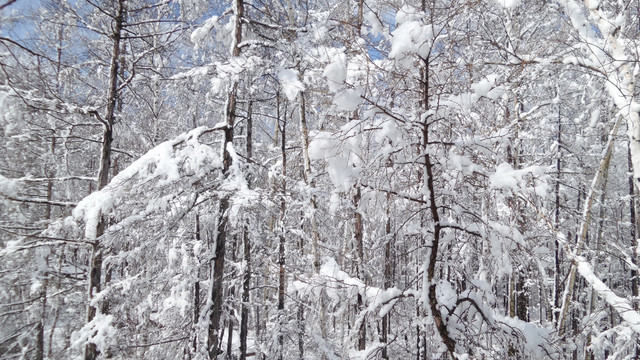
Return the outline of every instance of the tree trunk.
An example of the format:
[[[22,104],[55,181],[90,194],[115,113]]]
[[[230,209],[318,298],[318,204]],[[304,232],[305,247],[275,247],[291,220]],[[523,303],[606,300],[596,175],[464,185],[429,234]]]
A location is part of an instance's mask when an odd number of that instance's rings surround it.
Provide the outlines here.
[[[559,316],[558,310],[561,304],[562,279],[561,274],[561,264],[560,260],[561,250],[558,238],[555,236],[554,243],[554,261],[555,265],[554,288],[554,309],[548,316],[549,320],[553,320],[557,324]],[[556,167],[556,175],[557,177],[555,185],[555,207],[554,226],[556,230],[559,228],[560,222],[560,191],[561,169],[561,164],[562,125],[560,113],[560,109],[558,109],[558,119],[557,142]]]
[[[200,281],[196,280],[194,284],[193,316],[192,335],[192,347],[190,351],[193,356],[195,356],[197,352],[198,346],[198,330],[198,323],[200,319]],[[202,238],[201,235],[200,218],[199,213],[196,213],[195,220],[195,240],[199,242]],[[199,278],[199,270],[198,272],[198,280]]]
[[[637,205],[637,192],[634,183],[633,175],[629,175],[629,202],[630,220],[631,224],[630,228],[631,244],[631,249],[637,249],[638,241],[638,233],[640,220],[638,216]],[[639,294],[638,277],[638,271],[632,268],[631,273],[632,297],[637,300]],[[628,166],[630,173],[633,171],[632,166],[630,149],[628,151]],[[631,257],[633,263],[637,265],[637,251],[633,251]],[[638,301],[634,300],[634,309],[638,310]]]
[[[354,214],[354,238],[356,249],[356,277],[366,285],[366,280],[363,267],[364,265],[364,255],[363,232],[363,224],[362,215],[359,209],[361,198],[361,190],[359,184],[355,184],[355,193],[353,198]],[[361,322],[358,329],[357,342],[357,350],[364,350],[366,347],[366,322],[364,317],[360,319]],[[356,311],[358,315],[363,313],[364,307],[363,295],[358,291],[357,298]]]
[[[247,356],[247,341],[248,331],[249,309],[250,293],[251,271],[251,247],[249,231],[250,225],[249,219],[246,218],[243,234],[243,251],[245,266],[243,275],[242,290],[241,321],[240,319],[240,360],[246,360]],[[249,162],[252,158],[252,102],[249,102],[247,110],[246,139],[246,156]],[[247,179],[247,186],[251,187],[251,179]]]
[[[301,301],[298,305],[297,319],[298,323],[298,347],[299,359],[302,360],[304,359],[304,351],[305,347],[304,342],[305,329],[304,320],[305,322],[304,315],[304,305]]]
[[[598,230],[595,239],[595,252],[592,259],[591,264],[593,271],[596,271],[602,249],[602,237],[604,228],[605,210],[604,205],[606,197],[606,192],[608,176],[608,168],[603,176],[604,178],[600,195],[599,204],[600,206],[598,219]],[[592,287],[588,305],[588,310],[586,315],[590,315],[595,311],[597,300],[597,293]],[[592,351],[588,349],[587,353],[587,357],[593,359],[594,355]],[[587,344],[591,346],[591,332],[587,336]]]
[[[431,156],[428,151],[429,135],[429,117],[425,117],[422,127],[422,148],[424,155],[424,167],[429,200],[429,209],[433,224],[433,237],[429,253],[429,257],[427,265],[427,276],[425,284],[428,288],[427,292],[430,310],[437,330],[450,355],[456,360],[455,350],[456,343],[450,336],[439,306],[436,295],[437,285],[435,279],[435,273],[442,228],[435,196],[435,189],[433,171],[433,165],[431,160]],[[421,84],[422,92],[422,104],[425,112],[428,112],[430,108],[429,81],[429,69],[430,63],[428,57],[423,60],[422,80]]]
[[[121,35],[124,21],[125,7],[125,0],[118,0],[112,36],[113,42],[110,62],[109,83],[106,113],[102,120],[104,128],[101,155],[100,166],[98,176],[98,191],[103,188],[109,183],[109,173],[111,161],[111,156],[113,136],[113,128],[115,121],[115,108],[118,97],[118,70],[119,64]],[[102,257],[102,251],[98,239],[103,235],[106,228],[106,219],[101,218],[97,227],[96,238],[92,247],[90,270],[88,296],[90,302],[95,292],[100,292],[101,287]],[[98,353],[95,343],[89,343],[85,349],[85,360],[92,360],[96,358]],[[87,322],[91,322],[94,318],[96,314],[96,308],[89,304],[87,312]]]
[[[299,115],[303,150],[304,172],[303,172],[305,184],[313,190],[315,184],[312,173],[309,151],[309,132],[306,117],[306,108],[305,93],[300,91],[299,98]],[[312,193],[309,202],[311,209],[310,223],[311,229],[313,271],[315,275],[319,275],[320,271],[320,259],[321,255],[319,249],[320,238],[318,229],[316,213],[318,208],[316,195]],[[323,339],[327,337],[326,331],[325,308],[324,295],[321,293],[318,300],[319,314],[320,332]]]
[[[286,203],[285,199],[286,193],[287,160],[286,153],[286,111],[284,117],[281,122],[278,116],[278,126],[280,127],[281,143],[282,171],[281,196],[280,203],[279,239],[278,258],[279,269],[278,284],[278,301],[277,305],[278,313],[278,359],[283,360],[284,336],[283,332],[285,312],[284,311],[286,286],[285,269],[286,254],[285,252],[286,234],[285,219]]]
[[[610,133],[606,147],[606,151],[601,161],[598,169],[594,177],[586,199],[584,204],[583,215],[583,219],[581,223],[578,241],[572,255],[575,257],[581,256],[586,240],[592,211],[592,207],[595,195],[600,188],[602,183],[607,176],[609,166],[613,151],[615,137],[617,133],[622,117],[619,117]],[[564,335],[566,321],[575,285],[577,269],[577,262],[572,260],[568,282],[565,288],[563,302],[560,314],[560,319],[558,323],[558,331],[560,336]]]
[[[230,315],[228,321],[228,330],[226,359],[230,360],[232,359],[233,343],[234,319],[235,317],[235,312],[233,308],[229,309]],[[235,296],[235,287],[232,286],[229,290],[229,295],[232,300]],[[232,277],[235,277],[235,272],[232,272]],[[235,254],[235,249],[231,252]],[[235,255],[233,261],[235,264]]]
[[[358,12],[355,26],[358,28],[356,28],[357,36],[361,37],[362,28],[363,24],[363,16],[364,4],[364,0],[358,0],[358,8],[357,10]]]
[[[638,197],[638,193],[634,184],[634,175],[629,175],[629,196],[630,220],[631,224],[630,228],[631,244],[631,249],[634,249],[631,255],[632,264],[638,264],[637,250],[638,246],[638,232],[640,229],[640,219],[638,215],[637,201]],[[638,297],[639,293],[638,278],[638,270],[631,270],[631,286],[633,302],[633,307],[637,312],[638,308]],[[633,167],[630,146],[628,149],[628,167],[630,174],[633,174]],[[640,339],[636,340],[636,345],[634,357],[636,360],[640,359]],[[639,5],[639,12],[640,10],[640,3]]]
[[[435,271],[437,259],[439,244],[441,236],[441,228],[438,210],[435,200],[435,189],[433,179],[433,166],[431,162],[430,155],[426,152],[425,159],[425,164],[427,175],[427,180],[430,202],[429,208],[433,219],[433,237],[427,270],[427,278],[429,306],[438,332],[442,340],[451,356],[456,360],[455,349],[456,343],[450,336],[442,315],[440,309],[436,296],[437,286],[435,280]],[[425,124],[425,139],[428,139],[428,128]]]
[[[391,277],[392,273],[392,249],[393,241],[395,237],[392,233],[391,228],[391,201],[390,194],[387,194],[387,204],[385,232],[386,236],[385,252],[384,260],[385,258],[384,269],[384,289],[388,289],[392,286],[392,281]],[[380,340],[384,345],[381,355],[383,359],[389,359],[388,352],[387,350],[389,329],[391,321],[390,316],[390,312],[387,312],[382,319],[382,327]]]
[[[225,261],[225,256],[227,232],[227,212],[229,208],[229,201],[227,197],[223,197],[220,201],[219,208],[219,214],[216,240],[215,241],[215,250],[210,279],[212,279],[212,286],[210,294],[210,298],[212,303],[209,315],[208,338],[207,347],[210,359],[215,359],[219,353],[220,327],[220,319],[222,314],[223,284],[223,280]]]
[[[208,336],[207,345],[209,356],[213,360],[219,354],[220,330],[220,320],[222,313],[223,290],[224,286],[223,281],[224,275],[227,232],[227,225],[229,205],[229,195],[221,197],[219,205],[217,234],[215,244],[215,257],[213,261],[213,270],[210,276],[212,280],[210,295],[211,306],[209,316]],[[233,83],[227,97],[225,116],[226,125],[222,147],[223,174],[226,178],[229,174],[229,170],[232,164],[232,158],[228,148],[233,144],[233,131],[235,123],[236,111],[237,83]],[[235,0],[234,7],[235,16],[232,52],[232,57],[238,57],[240,53],[239,45],[242,40],[242,19],[244,12],[243,0]]]

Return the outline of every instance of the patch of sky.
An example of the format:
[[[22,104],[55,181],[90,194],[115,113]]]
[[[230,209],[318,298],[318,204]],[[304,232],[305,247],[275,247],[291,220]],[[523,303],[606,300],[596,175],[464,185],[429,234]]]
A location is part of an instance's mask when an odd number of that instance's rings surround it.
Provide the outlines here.
[[[391,46],[389,39],[389,33],[396,29],[396,19],[395,12],[390,9],[383,9],[377,14],[370,12],[365,15],[365,20],[370,28],[365,37],[367,44],[367,52],[370,58],[374,60],[380,60],[387,59]]]
[[[0,12],[0,36],[9,36],[14,40],[18,41],[30,38],[30,31],[32,27],[28,19],[28,15],[41,6],[42,2],[39,0],[17,0],[13,2],[9,0],[0,0],[0,6],[6,5]]]

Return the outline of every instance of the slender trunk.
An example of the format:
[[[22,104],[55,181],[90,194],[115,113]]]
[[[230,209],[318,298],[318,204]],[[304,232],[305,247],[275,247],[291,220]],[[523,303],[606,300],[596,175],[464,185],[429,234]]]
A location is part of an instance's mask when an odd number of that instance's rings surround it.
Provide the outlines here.
[[[437,284],[434,280],[442,229],[437,205],[435,197],[435,189],[433,171],[433,164],[431,160],[431,156],[428,150],[429,134],[429,117],[425,117],[422,127],[422,148],[424,155],[424,167],[429,200],[429,209],[433,223],[433,235],[426,272],[427,277],[425,285],[429,287],[427,292],[429,305],[437,331],[451,356],[456,359],[455,351],[456,343],[450,336],[439,306],[436,295],[437,288]],[[430,109],[429,86],[429,70],[430,62],[428,57],[423,60],[423,69],[422,74],[423,78],[421,83],[422,93],[422,102],[423,108],[427,113]]]
[[[440,239],[441,237],[441,227],[437,207],[435,203],[435,196],[433,195],[432,164],[428,154],[426,154],[428,179],[431,202],[430,207],[431,212],[434,217],[434,238],[432,243],[427,271],[427,277],[429,289],[428,292],[429,304],[435,323],[438,332],[452,357],[456,359],[455,352],[455,341],[451,338],[439,308],[439,305],[437,301],[436,294],[435,270]]]
[[[639,221],[637,209],[637,193],[634,184],[633,175],[629,175],[629,205],[631,228],[630,226],[631,245],[631,249],[634,249],[631,255],[632,262],[637,265],[637,253],[638,237]],[[638,271],[632,268],[631,274],[632,295],[634,299],[638,298],[639,293],[638,278]],[[628,153],[628,167],[631,174],[632,171],[631,153],[629,148]],[[634,303],[634,309],[638,310],[638,303],[637,300]]]
[[[291,0],[286,0],[287,14],[289,21],[289,26],[294,27],[295,27],[295,17],[293,5]]]
[[[120,52],[120,44],[125,12],[124,4],[125,0],[119,0],[117,12],[115,19],[114,30],[112,36],[113,40],[112,55],[110,62],[109,85],[106,113],[103,120],[104,124],[103,140],[100,167],[98,177],[98,189],[100,190],[108,184],[109,180],[109,173],[111,162],[113,128],[115,121],[115,109],[118,98],[117,88],[118,86],[118,75]]]
[[[44,336],[44,326],[46,318],[47,297],[48,279],[48,274],[46,271],[41,275],[43,278],[43,284],[40,295],[41,307],[41,315],[37,325],[36,334],[36,340],[35,359],[40,360],[44,359],[45,350],[44,349],[45,345]],[[55,175],[53,170],[49,170],[46,175],[49,179],[47,182],[47,193],[46,195],[47,201],[51,201],[53,197],[53,181],[51,178]],[[45,220],[51,220],[51,207],[50,203],[47,203],[45,209]],[[51,139],[51,155],[55,154],[56,141],[54,133]],[[48,263],[48,259],[44,260]]]
[[[298,323],[298,347],[299,359],[302,360],[304,359],[304,351],[305,347],[304,342],[305,329],[304,320],[305,322],[304,315],[304,306],[301,302],[298,305],[297,319]]]
[[[304,175],[305,184],[312,189],[315,187],[315,182],[313,179],[309,151],[309,133],[306,116],[306,108],[305,93],[300,91],[299,98],[299,114],[301,133],[301,138],[303,147]],[[313,270],[315,275],[319,275],[320,271],[320,253],[319,248],[320,238],[318,230],[316,214],[318,208],[316,195],[312,193],[309,202],[312,210],[310,218],[312,247],[312,252]],[[327,335],[326,333],[325,306],[323,294],[321,293],[318,298],[320,331],[322,338],[326,339]]]
[[[212,281],[210,294],[211,308],[210,306],[207,346],[209,357],[214,360],[220,352],[219,348],[221,336],[220,331],[220,320],[223,309],[222,305],[224,284],[223,283],[226,246],[229,203],[229,195],[220,198],[218,217],[219,215],[212,270],[210,277]],[[225,116],[226,125],[222,147],[223,174],[227,178],[232,163],[232,159],[229,148],[233,143],[233,131],[235,123],[236,111],[237,83],[233,83],[227,97]],[[233,42],[231,50],[232,57],[238,57],[240,53],[239,45],[242,40],[242,19],[244,12],[243,0],[235,0],[234,7],[235,16]]]
[[[194,285],[194,293],[193,316],[193,320],[194,334],[192,342],[192,353],[196,355],[197,349],[197,324],[199,320],[200,314],[200,281],[196,281]]]
[[[237,58],[240,54],[240,49],[239,45],[242,41],[242,21],[244,14],[244,0],[235,0],[235,8],[234,10],[236,17],[234,25],[234,35],[232,47],[232,56]]]
[[[53,341],[55,333],[55,329],[59,318],[59,314],[60,312],[58,307],[56,307],[54,311],[53,320],[48,338],[49,340],[47,352],[47,357],[49,358],[53,358]]]
[[[428,81],[429,75],[429,56],[423,62],[423,66],[420,72],[420,87],[422,91],[422,97],[419,101],[419,108],[429,110],[429,85]],[[422,340],[426,338],[426,324],[420,322],[416,327],[416,360],[427,359],[426,349]],[[419,292],[425,291],[428,286],[426,279],[426,264],[426,260],[422,262],[422,267],[416,264],[416,274],[422,274],[422,282],[416,282],[416,290]],[[416,318],[423,318],[427,315],[424,310],[424,299],[416,299]],[[425,168],[420,166],[417,170],[417,181],[423,188],[426,187]],[[422,138],[422,143],[416,144],[416,155],[420,156],[426,151],[427,141],[423,130]],[[420,224],[424,229],[427,225],[427,216],[426,212],[421,212],[420,217]],[[424,235],[419,237],[419,242],[417,245],[422,248],[427,249],[426,238]],[[426,5],[424,0],[422,0],[422,11],[426,11]],[[424,201],[428,200],[427,195],[422,195]],[[422,126],[426,126],[426,120],[429,118],[425,118],[425,122]]]
[[[36,331],[36,337],[35,360],[43,360],[45,352],[44,349],[45,346],[44,341],[44,329],[46,317],[47,298],[48,276],[46,271],[42,274],[43,278],[43,282],[40,297],[41,313],[41,317],[38,321]],[[47,263],[49,262],[45,260]]]
[[[280,233],[279,237],[278,260],[279,267],[278,286],[278,359],[283,360],[284,336],[283,332],[284,322],[284,317],[285,293],[286,289],[285,268],[286,255],[285,251],[286,237],[285,219],[286,203],[285,197],[286,193],[287,160],[286,153],[286,110],[285,112],[284,119],[278,123],[280,127],[281,143],[282,171],[282,177],[281,190],[279,231]]]
[[[298,102],[299,115],[302,129],[304,123],[304,130],[301,131],[305,156],[305,170],[303,174],[305,181],[308,185],[308,169],[310,172],[310,163],[307,165],[308,153],[308,134],[305,133],[306,129],[306,112],[303,91],[298,96],[299,104]],[[298,326],[298,349],[300,359],[303,359],[304,353],[304,309],[301,302],[298,306],[297,316]],[[295,18],[293,6],[291,0],[286,0],[289,22],[289,26],[295,27]],[[283,195],[284,197],[286,186],[286,182],[284,174],[286,174],[286,160],[285,147],[282,148],[283,168]],[[280,278],[281,284],[284,279],[284,267],[283,269],[284,260],[281,260]],[[281,234],[281,254],[284,254],[284,223],[283,225],[283,234]],[[284,147],[285,139],[285,131],[283,125],[282,135],[283,139],[282,144]],[[281,339],[279,339],[280,347],[280,357],[282,357],[282,346]],[[300,247],[301,255],[303,250],[302,239],[300,239]],[[284,214],[285,203],[282,204],[282,218]],[[290,33],[292,38],[296,36],[295,32]],[[279,305],[280,303],[280,295],[279,297]]]
[[[211,359],[215,359],[219,352],[220,328],[220,320],[222,313],[223,278],[225,265],[225,257],[227,233],[227,225],[229,204],[229,200],[228,196],[223,196],[220,200],[219,206],[217,234],[215,244],[215,256],[213,260],[212,273],[210,277],[213,280],[210,295],[212,305],[210,309],[207,348]],[[237,84],[233,84],[231,91],[228,95],[226,115],[227,126],[224,132],[223,151],[223,173],[227,176],[232,163],[232,159],[228,147],[232,145],[233,141],[233,128],[235,120]]]
[[[222,313],[223,285],[223,280],[225,261],[225,256],[227,232],[227,212],[229,208],[229,201],[227,197],[223,197],[220,201],[219,206],[219,215],[216,240],[215,241],[215,252],[210,277],[212,284],[210,295],[211,305],[209,316],[207,347],[210,359],[215,359],[219,352],[219,341],[221,337],[219,333],[220,329],[220,320]]]
[[[310,144],[308,127],[306,117],[306,105],[304,92],[300,92],[299,97],[299,113],[301,133],[301,139],[303,147],[303,154],[304,170],[303,175],[305,183],[310,187],[314,187],[315,183],[312,178],[310,157],[309,152],[309,144]],[[315,195],[311,195],[310,204],[312,208],[311,222],[312,230],[312,250],[314,273],[319,274],[320,263],[318,249],[319,235],[317,229],[317,225],[315,213],[317,209],[317,201]]]
[[[631,228],[630,226],[631,248],[633,251],[631,255],[632,264],[638,264],[637,247],[638,249],[638,232],[640,229],[640,217],[638,216],[637,199],[638,192],[636,190],[634,183],[634,175],[629,175],[629,205]],[[633,304],[634,310],[638,311],[638,297],[639,293],[638,278],[638,270],[631,270],[631,281]],[[630,146],[628,149],[628,167],[630,174],[633,174],[633,167]],[[636,340],[636,345],[634,357],[636,360],[640,359],[640,339]],[[640,13],[640,3],[638,8]]]
[[[53,358],[53,348],[55,331],[59,319],[60,311],[60,305],[57,305],[53,310],[53,318],[50,331],[49,333],[48,340],[47,358]],[[59,277],[55,283],[55,289],[61,289],[61,281]],[[62,273],[63,262],[59,260],[58,265],[58,273]]]
[[[595,247],[596,247],[591,264],[594,274],[598,264],[600,254],[602,250],[602,236],[604,228],[604,220],[605,216],[604,211],[604,204],[606,196],[606,192],[608,175],[608,168],[605,172],[599,201],[600,206],[599,213],[598,229],[595,241],[596,242]],[[595,310],[597,299],[597,293],[592,287],[589,302],[587,315],[591,315]],[[587,358],[593,359],[594,357],[592,350],[587,350]],[[591,343],[591,332],[587,336],[587,348]]]
[[[245,227],[243,237],[243,249],[245,268],[243,275],[242,291],[241,319],[240,326],[240,360],[246,360],[247,354],[248,318],[249,320],[249,308],[248,306],[250,299],[251,263],[250,239],[249,234],[248,223]]]
[[[427,180],[430,202],[429,208],[433,219],[433,237],[427,270],[428,297],[430,309],[438,332],[451,356],[456,360],[455,349],[456,343],[450,336],[442,315],[440,309],[436,296],[437,286],[434,280],[436,265],[441,234],[441,225],[437,206],[435,200],[435,189],[433,179],[433,166],[428,152],[425,156],[425,164],[427,175]],[[428,128],[425,124],[425,139],[428,139]]]
[[[596,194],[607,175],[609,166],[613,151],[614,139],[619,127],[622,117],[620,117],[616,122],[609,136],[608,142],[606,146],[606,151],[602,159],[598,169],[594,177],[586,199],[584,205],[583,214],[578,241],[572,255],[575,257],[581,256],[586,241],[591,215],[593,202]],[[572,260],[569,277],[564,293],[564,297],[558,325],[558,331],[560,336],[564,335],[566,321],[575,285],[577,270],[577,262]]]
[[[516,317],[523,321],[529,322],[529,300],[527,294],[525,290],[525,281],[523,277],[519,276],[516,283]]]
[[[361,35],[363,23],[364,0],[358,0],[358,7],[357,11],[358,11],[356,23],[357,30],[357,36],[360,37]]]
[[[230,310],[230,315],[228,321],[228,330],[226,359],[230,360],[232,359],[233,341],[234,322],[235,316],[235,312],[232,306]],[[234,300],[235,294],[235,287],[232,286],[229,290],[229,297]],[[232,262],[234,263],[236,262],[235,255],[235,246],[234,244],[232,251],[233,257]],[[232,278],[236,276],[235,271],[231,273]],[[235,243],[235,239],[234,242]]]
[[[361,193],[360,184],[355,184],[355,194],[353,198],[354,212],[354,238],[357,252],[356,267],[356,277],[366,284],[366,277],[364,273],[364,255],[363,232],[363,224],[362,215],[359,209],[361,198]],[[364,350],[366,347],[366,322],[364,317],[360,319],[361,322],[358,330],[357,343],[357,350]],[[364,309],[363,293],[358,292],[356,310],[358,314],[362,314]]]
[[[114,23],[112,37],[113,42],[110,62],[109,83],[107,98],[107,105],[106,112],[103,119],[103,137],[98,178],[98,190],[103,188],[109,183],[109,172],[110,168],[113,136],[113,127],[115,120],[115,107],[118,97],[117,87],[118,85],[118,70],[119,64],[121,35],[124,21],[125,8],[124,4],[126,0],[118,0]],[[99,243],[99,237],[103,235],[106,228],[106,219],[101,218],[97,227],[96,238],[92,246],[90,269],[88,297],[90,302],[94,294],[100,291],[101,287],[102,257],[102,250]],[[85,360],[92,360],[96,358],[98,354],[97,346],[93,343],[89,343],[85,349]],[[97,308],[89,304],[87,312],[87,322],[91,322],[95,317]]]
[[[561,269],[560,254],[561,250],[558,238],[555,236],[554,243],[554,260],[555,266],[554,289],[554,307],[552,313],[549,314],[550,320],[554,320],[557,323],[559,315],[558,310],[561,304],[562,279],[561,274]],[[559,229],[560,221],[560,192],[561,170],[561,163],[562,125],[560,113],[560,109],[558,109],[558,120],[557,143],[556,166],[556,175],[557,177],[555,185],[555,205],[554,226],[557,231]]]
[[[48,202],[45,207],[45,219],[50,221],[51,217],[51,210],[52,208],[50,202],[53,198],[53,181],[52,179],[55,175],[55,171],[51,168],[46,175],[49,179],[47,182],[47,190],[46,197]],[[56,140],[55,135],[55,131],[53,131],[51,141],[51,152],[52,156],[55,155]]]
[[[305,333],[306,329],[305,324],[305,316],[304,311],[305,305],[303,301],[298,301],[297,321],[298,339],[298,349],[299,359],[302,360],[304,359],[305,347]],[[305,238],[301,236],[298,243],[298,255],[301,259],[305,257],[304,244]],[[301,214],[300,231],[303,232],[304,230],[304,213]]]
[[[515,281],[515,273],[514,271],[509,278],[508,284],[509,294],[509,317],[514,318],[516,315],[516,302]]]
[[[198,339],[197,334],[198,324],[200,317],[200,281],[196,280],[194,284],[193,316],[193,323],[192,327],[193,331],[192,346],[191,352],[194,357],[197,352],[198,346]],[[201,235],[200,218],[198,213],[196,213],[195,220],[195,241],[201,241]],[[197,279],[199,279],[199,270]]]
[[[384,288],[389,289],[392,283],[391,278],[392,266],[392,262],[391,258],[392,254],[391,248],[393,243],[392,241],[394,237],[391,231],[391,205],[390,194],[387,194],[387,204],[385,232],[386,236],[385,252],[384,260],[385,258],[384,269]],[[390,312],[387,312],[382,319],[381,343],[386,344],[383,346],[381,355],[383,359],[389,359],[387,348],[390,320]]]
[[[242,292],[241,318],[240,325],[240,360],[246,360],[247,356],[247,341],[248,331],[249,309],[250,293],[251,271],[251,246],[249,232],[249,219],[246,219],[243,234],[243,251],[245,266],[243,275]],[[246,141],[246,156],[251,162],[252,156],[252,102],[249,102],[247,110]],[[247,186],[251,187],[251,179],[247,179]]]
[[[100,284],[102,264],[102,252],[99,248],[97,243],[92,244],[91,263],[89,281],[90,285],[89,290],[89,302],[93,298],[94,294],[100,292],[101,288]],[[85,360],[91,360],[96,359],[98,353],[96,344],[92,343],[88,343],[85,349]],[[87,322],[91,322],[94,318],[96,314],[96,308],[89,304],[87,314]],[[104,231],[104,222],[102,221],[98,224],[99,234]]]

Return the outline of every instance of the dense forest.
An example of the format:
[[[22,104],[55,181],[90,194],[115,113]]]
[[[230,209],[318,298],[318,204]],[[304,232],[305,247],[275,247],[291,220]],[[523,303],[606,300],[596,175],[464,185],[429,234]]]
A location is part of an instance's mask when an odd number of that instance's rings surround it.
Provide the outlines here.
[[[454,359],[640,359],[639,267],[640,263],[640,0],[0,0],[0,359]]]

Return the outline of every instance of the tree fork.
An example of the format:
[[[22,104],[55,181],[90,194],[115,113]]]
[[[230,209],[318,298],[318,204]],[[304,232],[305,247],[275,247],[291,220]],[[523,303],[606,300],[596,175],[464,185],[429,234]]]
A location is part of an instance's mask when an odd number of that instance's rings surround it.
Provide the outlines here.
[[[429,208],[433,222],[433,239],[429,256],[429,262],[427,268],[427,278],[429,306],[438,332],[442,340],[451,356],[456,360],[455,350],[456,342],[452,339],[442,316],[436,296],[437,286],[434,281],[435,275],[435,271],[442,228],[435,197],[435,188],[433,178],[433,166],[430,155],[426,150],[429,142],[429,126],[428,119],[425,118],[422,128],[423,142],[422,146],[424,153],[424,163],[426,175],[427,188],[429,192]],[[423,60],[422,79],[422,106],[425,110],[429,111],[429,58],[428,56]]]

